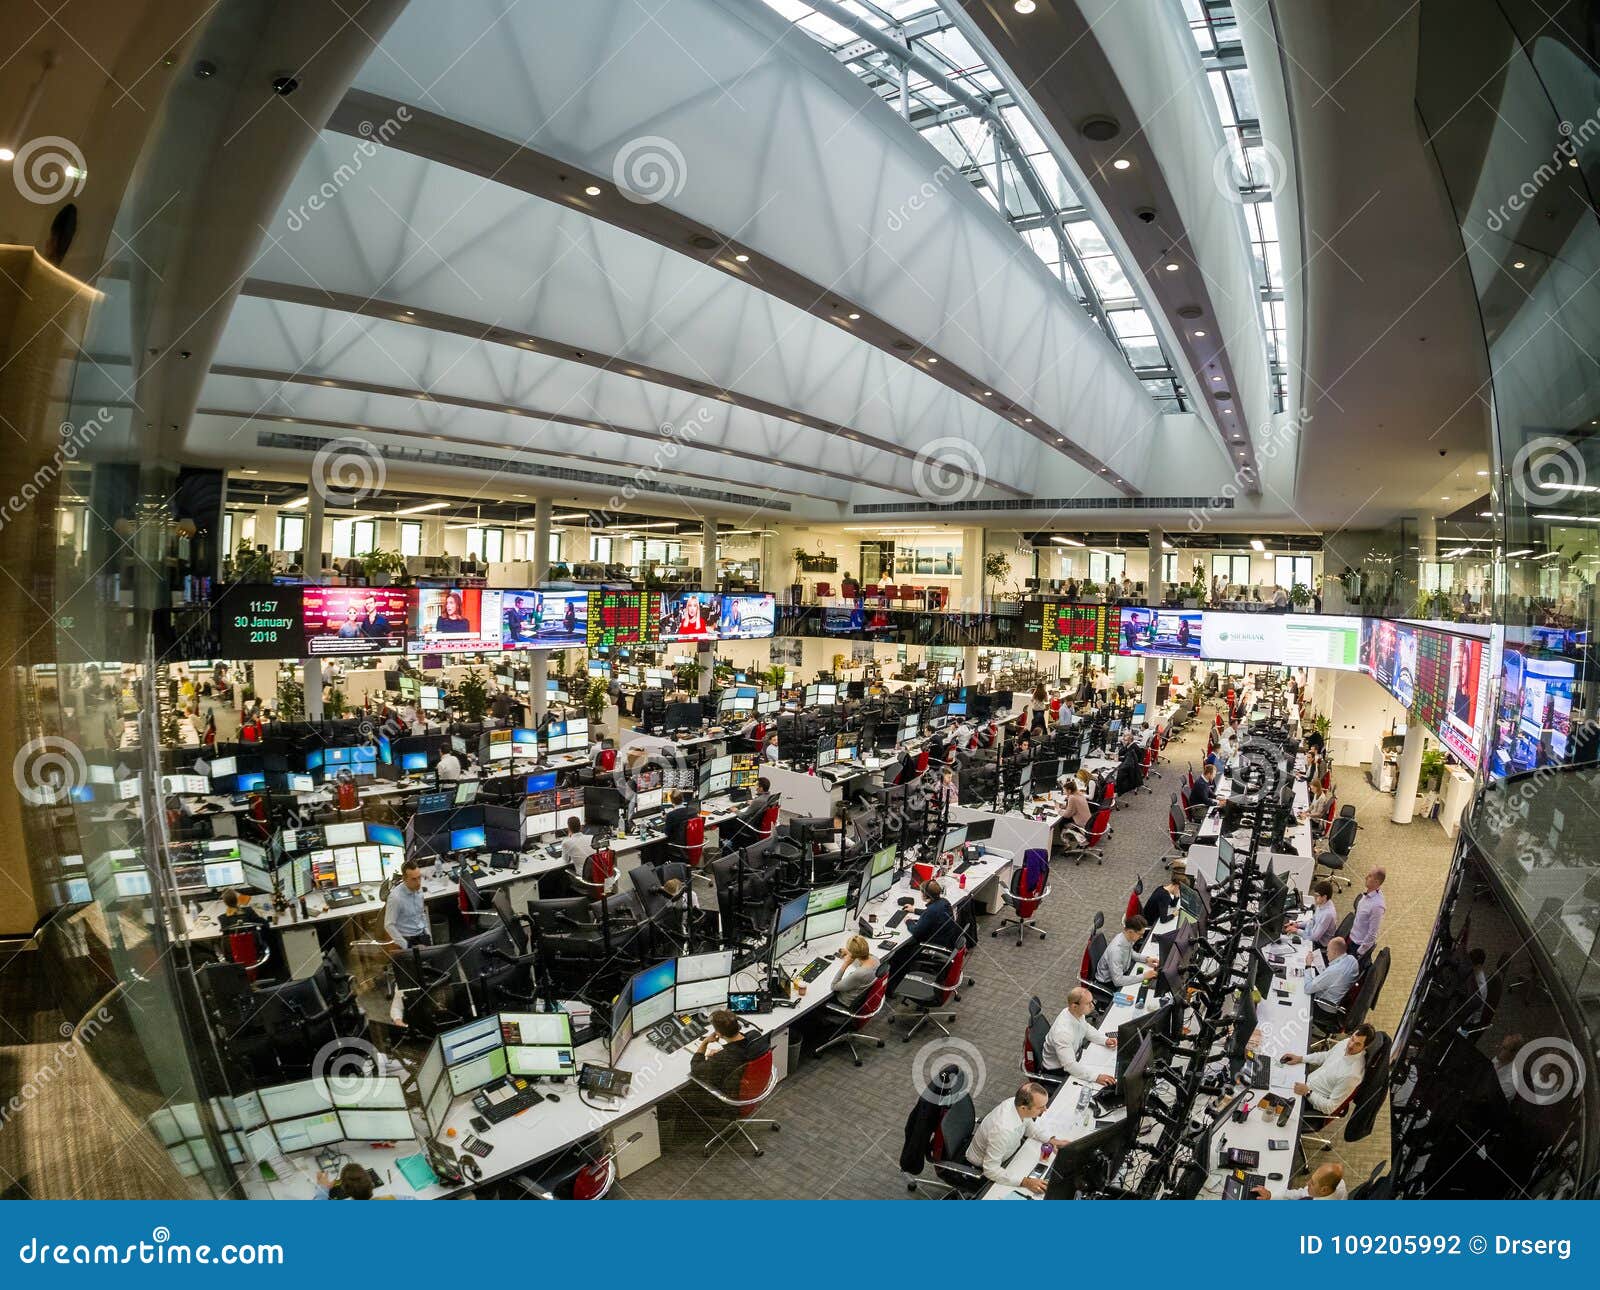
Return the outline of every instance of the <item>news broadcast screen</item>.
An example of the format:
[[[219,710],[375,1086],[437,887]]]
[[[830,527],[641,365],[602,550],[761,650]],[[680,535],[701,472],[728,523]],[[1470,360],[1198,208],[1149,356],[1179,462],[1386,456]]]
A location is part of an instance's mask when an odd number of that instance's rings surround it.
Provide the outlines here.
[[[1417,658],[1417,639],[1415,630],[1387,620],[1369,618],[1363,621],[1360,668],[1369,674],[1408,710],[1414,705]]]
[[[737,594],[723,594],[717,629],[718,638],[726,640],[771,638],[775,631],[775,596],[771,593]]]
[[[1494,741],[1490,756],[1489,774],[1495,778],[1563,763],[1569,757],[1576,664],[1570,660],[1530,655],[1508,645],[1503,653],[1500,704],[1494,725]]]
[[[336,587],[308,586],[301,588],[304,641],[307,657],[374,654],[402,654],[405,650],[413,594],[409,589],[380,587]]]
[[[588,643],[589,591],[562,590],[558,591],[507,591],[499,593],[503,636],[507,649],[542,650],[584,646]]]
[[[664,642],[698,640],[715,641],[721,614],[721,596],[714,592],[693,591],[663,595],[660,639]]]
[[[1119,654],[1196,659],[1201,657],[1202,615],[1200,611],[1173,610],[1127,606],[1120,608]]]
[[[1481,702],[1487,691],[1487,641],[1429,629],[1417,630],[1414,715],[1437,734],[1442,742],[1471,769],[1477,769]]]
[[[413,652],[443,655],[502,650],[499,598],[501,593],[473,587],[419,588],[411,644]]]

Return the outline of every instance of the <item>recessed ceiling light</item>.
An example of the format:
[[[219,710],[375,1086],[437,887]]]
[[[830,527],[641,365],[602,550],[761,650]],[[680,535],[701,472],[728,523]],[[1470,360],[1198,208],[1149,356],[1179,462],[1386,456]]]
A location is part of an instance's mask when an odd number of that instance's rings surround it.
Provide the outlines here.
[[[1570,167],[1575,168],[1579,167],[1579,160],[1575,157],[1570,158],[1568,163]]]
[[[1447,495],[1439,497],[1441,501],[1449,501],[1450,497]]]
[[[404,313],[406,317],[414,317],[415,315],[414,310],[406,309]]]
[[[1476,472],[1477,477],[1487,477],[1490,473],[1486,470],[1481,470]]]
[[[1223,378],[1219,375],[1215,375],[1210,379],[1215,383],[1220,383]]]
[[[1175,272],[1179,270],[1180,266],[1177,262],[1168,262],[1165,266],[1166,271],[1171,272]]]
[[[1120,171],[1124,171],[1131,168],[1132,162],[1126,158],[1117,158],[1112,163],[1113,168]]]
[[[15,154],[11,148],[7,147],[0,147],[0,163],[7,163],[14,160]]]
[[[925,360],[930,364],[936,364],[940,361],[936,356],[930,356]]]
[[[1028,423],[1031,424],[1032,418],[1030,417],[1023,417],[1024,423]]]
[[[853,321],[855,320],[859,320],[861,316],[858,312],[853,312],[848,314],[848,318]]]
[[[1014,9],[1017,13],[1025,16],[1033,13],[1036,8],[1036,0],[1014,0]]]
[[[735,255],[735,260],[740,263],[744,263],[748,262],[749,258],[748,254],[740,253]]]
[[[1513,268],[1517,270],[1523,270],[1526,266],[1525,262],[1521,260],[1513,261]]]
[[[1193,336],[1197,338],[1204,338],[1207,333],[1203,330],[1197,330],[1193,332]]]
[[[987,397],[992,397],[992,391],[986,390],[982,392],[982,397],[989,398]]]
[[[591,197],[598,197],[602,191],[600,187],[593,185],[589,185],[584,190],[586,194]]]

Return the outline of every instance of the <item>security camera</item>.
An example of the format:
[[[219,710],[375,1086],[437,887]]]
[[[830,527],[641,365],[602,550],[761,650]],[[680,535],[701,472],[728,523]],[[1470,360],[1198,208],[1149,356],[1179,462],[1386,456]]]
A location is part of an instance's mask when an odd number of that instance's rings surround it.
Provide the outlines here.
[[[1154,208],[1146,207],[1142,207],[1135,211],[1136,217],[1142,222],[1149,224],[1155,222],[1158,216],[1157,212]]]
[[[286,97],[293,93],[299,86],[299,80],[292,75],[284,74],[274,78],[271,84],[274,93],[282,97]]]
[[[209,60],[201,59],[194,64],[193,73],[196,78],[202,80],[209,79],[216,74],[217,68],[215,64]]]

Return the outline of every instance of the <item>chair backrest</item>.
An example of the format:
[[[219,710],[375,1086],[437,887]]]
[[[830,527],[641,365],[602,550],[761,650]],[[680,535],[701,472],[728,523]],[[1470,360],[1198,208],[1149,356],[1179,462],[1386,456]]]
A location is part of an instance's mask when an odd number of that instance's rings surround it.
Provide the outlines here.
[[[962,942],[951,956],[941,972],[939,978],[940,999],[939,1004],[947,1004],[954,996],[961,983],[965,960],[968,952],[968,946]]]
[[[260,928],[248,926],[227,934],[225,941],[226,952],[229,962],[246,968],[246,978],[251,981],[255,980],[257,968],[263,964],[266,958],[265,938]]]
[[[683,834],[682,842],[678,846],[679,858],[691,867],[698,867],[702,859],[705,835],[705,818],[697,815],[686,820],[682,826]]]
[[[1125,918],[1142,912],[1143,904],[1142,898],[1144,891],[1143,877],[1137,879],[1131,891],[1125,910]]]
[[[738,1114],[740,1118],[747,1118],[755,1113],[773,1081],[773,1051],[769,1048],[759,1056],[746,1063],[741,1071],[738,1090],[738,1099],[741,1104]]]
[[[976,1129],[975,1109],[969,1093],[964,1093],[942,1109],[928,1156],[936,1164],[946,1161],[964,1162],[966,1150]]]
[[[919,751],[915,768],[915,774],[919,776],[927,772],[930,756],[928,748],[924,747]]]
[[[1386,946],[1374,956],[1371,964],[1361,978],[1354,996],[1348,1000],[1343,1028],[1352,1029],[1364,1022],[1376,1003],[1391,966],[1390,952]]]
[[[1353,909],[1345,915],[1338,926],[1335,935],[1344,940],[1348,946],[1349,939],[1355,918],[1355,913]]]
[[[616,766],[617,750],[613,748],[605,748],[599,752],[596,763],[596,769],[605,772],[613,772]]]
[[[1021,918],[1030,918],[1036,912],[1049,881],[1048,852],[1042,848],[1029,848],[1024,853],[1024,863],[1013,870],[1011,881],[1011,892],[1016,901],[1017,912]]]
[[[780,809],[778,804],[774,802],[763,811],[759,832],[763,840],[771,837],[779,819]]]
[[[889,983],[889,968],[887,963],[882,963],[872,983],[854,1011],[853,1028],[857,1030],[865,1028],[882,1010],[885,1005]]]
[[[1030,1074],[1039,1074],[1044,1068],[1044,1045],[1049,1033],[1050,1024],[1043,1011],[1042,1004],[1038,997],[1034,995],[1029,1002],[1028,1018],[1024,1030],[1023,1069]]]
[[[1115,778],[1107,777],[1103,782],[1103,797],[1097,805],[1105,808],[1107,812],[1114,806],[1116,795]],[[1109,822],[1109,813],[1106,818]]]
[[[1111,807],[1108,803],[1102,806],[1096,813],[1091,821],[1088,842],[1090,846],[1097,846],[1102,843],[1110,827]]]
[[[1085,952],[1083,965],[1079,978],[1084,981],[1093,981],[1100,961],[1106,951],[1108,943],[1103,932],[1097,930],[1091,933]]]
[[[1174,793],[1171,798],[1168,823],[1169,837],[1176,846],[1183,832],[1183,826],[1187,819],[1180,802],[1178,793]]]
[[[617,871],[615,854],[610,848],[601,848],[591,852],[584,862],[584,876],[587,883],[598,893],[602,895]]]

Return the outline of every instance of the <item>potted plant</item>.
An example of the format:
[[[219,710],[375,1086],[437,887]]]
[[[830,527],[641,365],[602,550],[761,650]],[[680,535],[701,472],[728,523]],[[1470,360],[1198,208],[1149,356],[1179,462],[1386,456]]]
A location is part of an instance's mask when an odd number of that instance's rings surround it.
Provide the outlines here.
[[[1446,768],[1446,757],[1442,750],[1431,747],[1422,754],[1419,778],[1419,792],[1436,793],[1440,789]]]
[[[604,677],[595,676],[589,678],[582,697],[582,704],[591,723],[597,723],[603,715],[609,700],[607,681]]]
[[[305,713],[303,685],[297,678],[279,676],[276,713],[280,720],[289,721],[303,720]]]
[[[1315,732],[1321,736],[1326,746],[1331,730],[1331,722],[1329,716],[1322,714],[1317,714],[1312,721],[1312,726]]]
[[[369,585],[380,586],[388,585],[397,578],[403,578],[407,571],[405,558],[398,552],[375,548],[359,556],[364,576]]]
[[[1004,552],[995,551],[985,555],[983,561],[983,574],[991,589],[989,599],[992,605],[995,598],[994,589],[1010,575],[1012,566],[1009,556]]]
[[[332,686],[329,690],[324,702],[324,714],[327,718],[336,720],[342,718],[347,710],[347,701],[343,690],[337,686]]]
[[[241,541],[233,555],[224,558],[223,573],[224,581],[247,583],[270,583],[275,573],[275,567],[270,552],[260,551],[247,541]]]
[[[1292,607],[1298,610],[1302,610],[1312,602],[1312,596],[1310,590],[1303,584],[1298,582],[1293,584],[1289,592],[1289,599]]]
[[[1079,586],[1080,595],[1086,598],[1092,598],[1100,594],[1101,588],[1098,583],[1090,579],[1086,579]]]
[[[779,690],[783,688],[786,671],[785,666],[781,664],[772,664],[763,675],[769,687],[774,690]]]
[[[699,681],[705,670],[704,665],[697,661],[692,661],[679,664],[674,668],[674,675],[678,688],[691,695],[698,693]]]
[[[467,721],[475,723],[482,721],[488,710],[489,698],[487,683],[480,669],[476,667],[471,667],[460,682],[455,695],[455,699]]]

